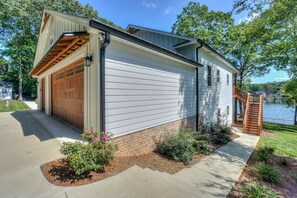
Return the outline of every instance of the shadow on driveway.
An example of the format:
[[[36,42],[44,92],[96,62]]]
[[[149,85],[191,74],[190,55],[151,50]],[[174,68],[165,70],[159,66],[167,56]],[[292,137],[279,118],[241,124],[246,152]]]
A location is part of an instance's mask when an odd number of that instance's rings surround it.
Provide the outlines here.
[[[26,136],[35,135],[40,141],[44,141],[55,138],[54,137],[54,136],[49,133],[46,129],[39,121],[35,119],[29,111],[16,111],[18,112],[13,112],[11,115],[21,124],[23,135]]]

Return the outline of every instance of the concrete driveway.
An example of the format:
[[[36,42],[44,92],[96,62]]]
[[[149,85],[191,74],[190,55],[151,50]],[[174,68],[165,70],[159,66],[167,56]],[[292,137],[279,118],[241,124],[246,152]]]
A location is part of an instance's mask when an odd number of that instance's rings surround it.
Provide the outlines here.
[[[21,111],[17,112],[0,113],[0,160],[1,158],[0,167],[0,196],[8,198],[11,197],[52,197],[64,192],[65,188],[55,186],[49,183],[43,176],[40,170],[40,165],[46,162],[62,157],[59,151],[61,143],[51,135],[32,115],[29,111]]]
[[[226,197],[240,174],[258,141],[259,137],[240,133],[240,137],[225,145],[190,168],[187,168],[173,175],[145,168],[134,166],[116,175],[100,181],[87,185],[75,187],[62,187],[56,186],[48,182],[43,176],[39,166],[44,163],[62,157],[59,150],[62,141],[70,141],[81,140],[79,134],[70,126],[39,111],[23,111],[19,112],[0,113],[0,197],[10,198],[15,197],[25,197],[31,198],[35,197],[76,198],[110,197],[133,198],[160,198],[177,198],[184,197],[189,198],[204,197],[208,198],[213,197]]]

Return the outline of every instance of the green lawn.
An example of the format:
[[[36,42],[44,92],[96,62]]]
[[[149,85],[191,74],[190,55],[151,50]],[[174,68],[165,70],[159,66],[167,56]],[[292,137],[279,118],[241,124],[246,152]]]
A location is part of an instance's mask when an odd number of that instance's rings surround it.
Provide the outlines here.
[[[297,127],[295,126],[272,123],[265,122],[264,125],[264,130],[272,133],[272,135],[266,136],[261,136],[260,141],[260,145],[265,144],[269,146],[271,146],[275,148],[275,154],[287,157],[290,157],[297,158]]]
[[[27,110],[31,109],[22,101],[12,100],[10,100],[9,105],[9,107],[6,107],[5,105],[5,101],[2,101],[1,99],[0,104],[0,112],[5,112],[16,111]]]

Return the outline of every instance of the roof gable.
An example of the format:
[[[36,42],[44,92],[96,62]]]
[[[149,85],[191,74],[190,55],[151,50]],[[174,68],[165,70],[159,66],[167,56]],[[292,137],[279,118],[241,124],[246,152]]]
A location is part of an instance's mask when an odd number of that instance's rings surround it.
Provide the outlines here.
[[[35,57],[34,66],[36,66],[44,56],[51,48],[57,41],[63,33],[70,32],[83,32],[87,31],[88,22],[89,20],[85,18],[73,16],[53,11],[49,10],[44,10],[42,20],[38,41]]]

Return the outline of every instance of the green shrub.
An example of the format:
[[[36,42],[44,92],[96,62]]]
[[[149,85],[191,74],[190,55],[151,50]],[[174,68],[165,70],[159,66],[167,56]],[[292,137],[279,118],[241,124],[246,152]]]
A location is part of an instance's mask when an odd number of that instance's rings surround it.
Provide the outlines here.
[[[272,147],[266,145],[261,147],[260,147],[257,152],[257,157],[259,161],[267,163],[270,158],[271,158],[271,154],[273,153],[275,149]]]
[[[231,139],[231,127],[230,127],[226,124],[222,123],[224,122],[220,122],[218,123],[209,123],[203,126],[202,129],[202,134],[209,134],[210,136],[211,141],[216,144],[224,144],[230,141]]]
[[[211,140],[210,134],[197,134],[195,138],[196,138],[197,141],[203,141],[210,142]]]
[[[274,183],[278,183],[280,181],[280,177],[281,175],[277,168],[271,165],[260,162],[257,167],[258,172],[263,180]]]
[[[168,157],[171,159],[182,162],[185,164],[189,164],[192,159],[192,157],[196,152],[194,145],[196,141],[195,138],[195,133],[194,133],[190,131],[181,130],[181,131],[175,134],[171,134],[167,133],[163,136],[162,141],[157,144],[157,150],[159,153]]]
[[[290,165],[289,161],[285,158],[281,158],[279,161],[279,163],[280,165],[288,167]]]
[[[276,192],[265,186],[260,184],[261,183],[258,183],[254,184],[245,184],[241,189],[242,193],[242,197],[245,198],[277,198],[278,196]]]
[[[109,142],[111,135],[107,133],[101,132],[97,132],[91,129],[84,132],[83,136],[89,143],[76,142],[74,143],[63,143],[63,144],[60,150],[62,154],[66,155],[66,159],[71,167],[75,172],[77,177],[82,177],[90,171],[103,171],[105,165],[110,163],[113,160],[115,151],[117,150],[117,146]]]
[[[196,141],[194,145],[195,147],[196,152],[200,154],[208,154],[213,152],[214,148],[208,141],[202,140],[198,140],[200,141]]]
[[[183,128],[177,133],[170,134],[168,133],[165,134],[162,139],[157,145],[157,151],[161,154],[166,156],[171,159],[182,162],[185,164],[189,164],[191,162],[193,155],[197,153],[202,154],[208,154],[212,152],[213,152],[214,148],[210,143],[210,135],[208,134],[199,134],[191,129],[189,128]]]

